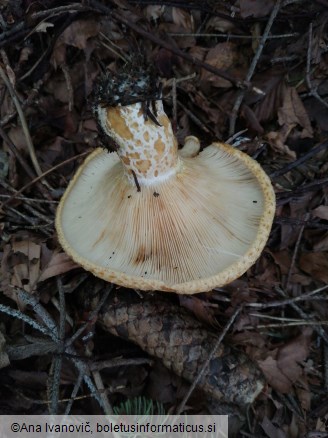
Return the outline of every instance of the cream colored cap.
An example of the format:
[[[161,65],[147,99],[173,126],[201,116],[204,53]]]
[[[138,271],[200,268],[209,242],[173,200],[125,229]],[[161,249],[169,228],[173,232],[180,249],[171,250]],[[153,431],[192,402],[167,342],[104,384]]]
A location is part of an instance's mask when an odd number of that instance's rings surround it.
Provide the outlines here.
[[[171,178],[158,183],[142,186],[140,193],[128,180],[123,171],[122,164],[116,153],[109,153],[99,148],[88,157],[71,182],[59,205],[56,218],[56,224],[59,240],[64,249],[75,261],[98,277],[123,286],[145,290],[159,290],[187,294],[207,291],[215,287],[225,285],[242,275],[259,257],[268,239],[275,211],[275,196],[269,179],[258,163],[245,154],[228,145],[215,142],[193,158],[182,158],[181,170]]]

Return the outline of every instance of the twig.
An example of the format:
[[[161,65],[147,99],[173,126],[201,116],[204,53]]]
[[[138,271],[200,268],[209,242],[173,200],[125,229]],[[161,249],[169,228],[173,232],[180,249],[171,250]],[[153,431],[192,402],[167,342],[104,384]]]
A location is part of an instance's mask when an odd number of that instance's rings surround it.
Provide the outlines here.
[[[53,204],[55,205],[59,203],[59,201],[54,201],[42,199],[38,199],[25,197],[16,196],[15,199],[25,201],[29,203],[31,202],[32,203],[49,204]],[[6,198],[4,199],[10,198],[11,200],[12,196],[13,195],[10,195],[0,194],[0,198]]]
[[[178,100],[177,102],[179,107],[181,107],[185,113],[189,116],[191,120],[205,132],[207,133],[211,133],[210,129],[191,111]]]
[[[297,255],[299,250],[299,248],[303,234],[305,226],[304,224],[300,229],[299,233],[295,246],[291,262],[285,284],[285,290],[289,290],[291,276],[294,269],[295,264]],[[310,214],[309,213],[305,213],[303,221],[307,222],[308,218],[309,220]]]
[[[89,366],[91,371],[97,371],[101,370],[105,368],[112,368],[126,366],[139,365],[144,364],[151,365],[153,364],[153,360],[148,358],[113,358],[115,359],[111,359],[102,361],[92,362]]]
[[[20,311],[4,305],[0,304],[0,312],[4,313],[8,315],[21,320],[35,329],[39,331],[45,335],[48,336],[50,335],[48,328],[40,324]]]
[[[34,173],[26,161],[22,156],[17,148],[2,128],[0,125],[0,135],[5,142],[8,146],[10,150],[17,159],[24,169],[29,177],[32,179],[36,178]],[[45,187],[40,183],[39,182],[38,186],[40,190],[45,197],[45,198],[49,199],[49,194]],[[37,179],[38,183],[41,178],[42,177],[38,177]],[[7,202],[3,203],[3,205],[7,204],[8,200]],[[14,199],[15,195],[13,195]],[[19,194],[18,191],[17,194]]]
[[[65,333],[66,312],[65,296],[61,279],[58,275],[56,278],[58,292],[59,294],[59,311],[60,315],[59,328],[59,338],[62,342],[64,341]]]
[[[326,285],[322,287],[310,292],[300,295],[296,297],[278,301],[275,301],[267,303],[246,303],[244,307],[248,307],[252,308],[253,307],[263,309],[278,307],[282,307],[286,305],[291,305],[289,304],[295,303],[299,301],[304,301],[313,298],[326,300],[328,297],[314,297],[314,294],[315,295],[327,289],[328,289],[328,285]]]
[[[273,23],[279,11],[281,4],[282,0],[277,0],[273,9],[271,13],[263,34],[260,40],[259,44],[248,71],[246,77],[245,82],[249,83],[255,71],[258,62],[263,50],[265,43],[266,42]],[[230,119],[229,136],[231,136],[234,134],[236,121],[239,110],[245,96],[246,90],[240,90],[237,95],[237,97],[233,107]]]
[[[36,20],[45,18],[48,19],[52,17],[60,14],[73,13],[80,11],[96,11],[90,7],[86,7],[78,3],[71,3],[73,4],[58,7],[51,9],[47,9],[30,14],[29,20],[23,20],[19,21],[16,25],[12,27],[7,31],[0,34],[0,47],[6,45],[11,39],[16,39],[27,32],[29,28],[35,25]]]
[[[68,108],[69,112],[72,112],[74,105],[74,95],[72,83],[70,73],[67,65],[65,63],[60,65],[60,67],[64,75],[66,83],[68,95]]]
[[[327,102],[323,99],[321,97],[318,93],[316,88],[313,87],[311,80],[311,76],[310,69],[311,65],[312,47],[313,27],[312,23],[309,24],[308,39],[307,61],[306,70],[306,82],[308,87],[310,91],[310,95],[311,95],[327,108],[328,108],[328,102]]]
[[[105,415],[113,415],[113,410],[111,405],[108,399],[103,382],[99,371],[92,371],[92,373],[94,380],[103,402]]]
[[[59,394],[60,388],[60,384],[62,365],[62,355],[55,354],[52,361],[51,368],[49,375],[49,391],[50,395],[49,414],[54,415],[58,414]]]
[[[244,326],[243,329],[246,330],[255,330],[259,329],[276,328],[282,328],[298,326],[309,326],[314,327],[324,325],[328,325],[328,321],[324,321],[304,320],[301,320],[297,321],[285,322],[278,324],[258,324],[255,326],[250,325],[248,326]]]
[[[42,228],[53,225],[54,221],[48,221],[48,218],[45,224],[42,224],[36,223],[36,219],[32,218],[31,218],[23,213],[11,207],[7,207],[7,209],[6,216],[13,217],[16,219],[21,217],[24,221],[23,222],[19,221],[17,222],[22,224],[22,227],[23,225],[25,229],[31,228],[29,229],[37,229]],[[52,234],[50,231],[44,230],[43,231],[48,237]],[[31,224],[31,226],[30,227],[26,226],[26,222]],[[9,213],[13,213],[13,215],[7,214]],[[12,229],[16,228],[13,225]],[[21,228],[21,226],[18,227]]]
[[[247,85],[234,76],[226,72],[216,68],[209,64],[203,62],[195,58],[189,54],[183,51],[158,37],[152,33],[148,32],[141,27],[140,24],[135,24],[130,20],[126,18],[121,14],[112,9],[110,9],[99,2],[95,0],[90,0],[90,4],[94,4],[94,7],[98,9],[107,15],[114,17],[118,21],[122,23],[133,30],[137,33],[148,39],[158,45],[168,50],[178,56],[190,62],[197,67],[201,67],[215,75],[219,76],[229,81],[233,84],[240,88],[245,88]]]
[[[176,134],[177,128],[177,83],[176,78],[173,78],[172,85],[172,96],[173,106],[172,110],[173,114],[173,130]]]
[[[298,159],[290,163],[282,168],[277,170],[273,172],[269,175],[271,179],[273,179],[283,175],[284,174],[308,160],[323,150],[328,149],[328,141],[325,141],[314,147],[308,152]]]
[[[25,138],[30,157],[34,168],[38,176],[42,175],[42,170],[39,164],[36,156],[35,149],[33,143],[27,124],[26,119],[19,101],[16,95],[16,93],[1,65],[0,66],[0,76],[7,88],[13,101],[20,119]],[[40,179],[49,189],[50,187],[44,179]]]
[[[41,175],[35,178],[31,181],[25,185],[19,190],[15,193],[6,201],[2,204],[2,207],[4,207],[8,204],[14,199],[28,188],[40,180],[40,179],[56,170],[62,166],[68,163],[86,155],[90,153],[90,150],[88,150],[84,152],[68,159],[54,166],[50,169],[45,172]],[[0,136],[1,134],[1,127],[0,129]]]
[[[204,363],[184,398],[183,399],[177,410],[177,415],[180,415],[184,408],[192,393],[195,389],[201,378],[208,367],[210,362],[220,346],[224,338],[235,320],[241,311],[243,306],[239,306],[232,315],[218,338],[214,346],[207,359]]]
[[[28,96],[21,104],[21,106],[23,110],[29,105],[35,102],[36,97],[39,92],[40,89],[44,83],[50,75],[49,71],[47,74],[45,74],[43,78],[39,80],[34,84],[32,89],[28,95]],[[3,117],[0,122],[0,126],[4,126],[5,125],[12,119],[17,115],[17,111],[15,109],[13,112]],[[20,80],[23,78],[19,78]]]
[[[300,227],[304,225],[307,228],[314,228],[319,229],[328,230],[328,223],[327,225],[319,223],[320,222],[310,221],[305,222],[302,220],[295,219],[293,218],[286,217],[282,217],[276,216],[273,223],[282,225],[285,224]]]
[[[328,345],[328,336],[325,330],[320,326],[314,325],[313,327],[315,331],[319,334],[327,345]],[[311,317],[306,313],[296,304],[295,303],[291,303],[292,308],[305,320],[308,321]],[[282,289],[277,287],[276,290],[279,294],[286,298],[288,298],[288,294],[283,290]]]
[[[324,385],[327,392],[328,390],[328,347],[325,343],[324,348],[324,381]]]
[[[243,35],[228,34],[220,33],[168,33],[169,36],[184,37],[188,36],[199,37],[207,37],[211,38],[214,37],[230,39],[249,39],[253,40],[255,39],[259,39],[259,36]],[[296,32],[294,33],[283,34],[275,35],[271,35],[267,36],[267,39],[277,39],[293,37],[298,37],[300,34]]]
[[[83,380],[83,374],[80,370],[78,377],[75,382],[73,390],[71,394],[70,400],[68,402],[66,406],[64,415],[69,415],[70,412],[74,401],[76,398],[78,391],[79,390]]]
[[[75,341],[75,340],[79,338],[81,334],[85,331],[89,324],[91,322],[96,318],[100,310],[106,301],[114,286],[115,285],[111,284],[110,285],[102,295],[102,296],[96,308],[90,314],[87,320],[65,343],[66,347],[72,345]]]
[[[24,290],[19,288],[14,288],[17,289],[17,295],[20,300],[24,303],[31,306],[33,310],[42,320],[49,330],[51,339],[56,342],[58,341],[58,329],[56,323],[52,317],[39,302],[35,296],[30,294]]]

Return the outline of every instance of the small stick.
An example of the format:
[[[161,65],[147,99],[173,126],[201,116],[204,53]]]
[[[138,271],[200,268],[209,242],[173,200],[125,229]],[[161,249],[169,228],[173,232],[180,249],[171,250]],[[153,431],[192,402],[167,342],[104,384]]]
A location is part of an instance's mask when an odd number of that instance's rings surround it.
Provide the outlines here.
[[[66,63],[65,63],[60,66],[65,78],[68,94],[68,108],[69,112],[72,112],[74,104],[74,95],[72,83],[70,73],[68,67]]]
[[[328,390],[328,346],[326,345],[324,345],[324,385],[327,392]]]
[[[308,46],[307,55],[306,76],[306,82],[308,87],[310,91],[310,95],[311,95],[316,99],[324,106],[328,109],[328,102],[327,102],[323,99],[321,97],[318,93],[316,88],[313,87],[311,80],[310,68],[311,66],[312,45],[313,27],[312,23],[311,22],[309,25]]]
[[[103,407],[105,415],[113,415],[113,410],[111,405],[108,399],[102,379],[99,371],[92,371],[92,374],[97,388],[99,392],[101,398],[103,402]]]
[[[192,393],[195,389],[201,378],[208,367],[211,361],[221,344],[224,338],[235,320],[241,311],[243,306],[239,306],[232,315],[217,340],[212,350],[208,356],[207,360],[205,361],[198,374],[182,401],[177,410],[177,415],[180,415],[184,408]]]
[[[306,225],[302,225],[296,242],[292,258],[287,277],[285,285],[285,290],[289,290],[291,276],[295,265],[296,259],[303,234],[305,226]],[[303,219],[306,223],[310,216],[310,213],[306,213]]]
[[[248,35],[237,35],[233,34],[215,33],[169,33],[167,34],[171,36],[182,37],[190,36],[197,37],[207,37],[211,38],[214,37],[232,39],[257,39],[260,37]],[[293,37],[298,37],[300,34],[296,32],[292,33],[275,35],[268,36],[267,39],[277,39]]]
[[[266,304],[264,303],[247,303],[246,302],[245,307],[250,307],[250,308],[254,307],[260,309],[265,309],[269,308],[280,307],[294,303],[300,301],[304,301],[310,299],[326,300],[328,297],[318,296],[320,297],[315,297],[316,294],[328,289],[328,285],[326,285],[322,287],[310,292],[300,295],[296,297],[279,301],[274,301]]]
[[[90,150],[88,150],[84,152],[68,159],[52,167],[52,168],[45,172],[41,175],[35,178],[31,181],[25,185],[19,190],[15,193],[6,201],[2,204],[2,207],[4,207],[24,191],[31,186],[40,180],[42,177],[47,175],[51,173],[55,170],[68,163],[86,155],[90,153]],[[1,127],[0,129],[0,136],[1,134]]]
[[[199,126],[203,131],[207,133],[211,133],[210,129],[208,128],[207,127],[195,114],[186,107],[179,101],[177,101],[178,104],[183,110],[197,126]]]
[[[115,359],[111,359],[102,361],[92,362],[89,366],[89,367],[91,371],[97,371],[101,370],[105,368],[112,368],[126,366],[139,365],[148,364],[146,365],[151,365],[155,362],[151,359],[147,358],[113,358]]]
[[[38,176],[42,175],[42,170],[38,162],[36,155],[35,150],[31,136],[28,128],[26,119],[18,99],[15,91],[3,69],[0,64],[0,76],[7,88],[10,94],[15,106],[22,125],[22,127],[25,137],[27,146],[33,166]],[[42,182],[49,188],[51,188],[47,182],[43,178]]]
[[[328,345],[328,335],[324,329],[321,326],[313,325],[314,330],[319,334],[327,345]],[[308,321],[311,317],[301,309],[297,304],[293,303],[290,304],[293,308],[303,319]],[[286,298],[288,298],[288,294],[283,290],[277,287],[276,290],[279,294]]]
[[[226,72],[216,68],[209,64],[203,62],[195,58],[189,54],[172,45],[158,37],[152,33],[146,31],[139,25],[134,23],[130,20],[126,18],[121,14],[112,9],[110,9],[99,2],[95,0],[90,0],[90,4],[94,5],[94,7],[114,18],[118,21],[122,23],[136,32],[146,38],[158,45],[168,50],[174,54],[190,62],[194,65],[201,67],[208,71],[229,81],[238,87],[242,88],[247,85],[234,76]]]
[[[311,157],[328,148],[328,141],[323,141],[325,142],[321,143],[313,148],[308,152],[298,159],[290,163],[282,168],[277,170],[273,172],[269,175],[271,179],[273,179],[283,175],[311,158]]]
[[[176,78],[173,78],[172,83],[172,91],[173,109],[173,130],[176,134],[177,128],[177,83]]]
[[[247,83],[249,83],[255,71],[258,62],[263,50],[266,41],[274,21],[279,11],[281,4],[282,0],[277,0],[275,5],[271,13],[263,34],[261,38],[257,49],[254,57],[247,73],[245,81]],[[244,98],[246,90],[240,90],[237,95],[237,97],[233,107],[232,112],[230,119],[229,136],[231,136],[234,134],[236,121],[238,112]]]

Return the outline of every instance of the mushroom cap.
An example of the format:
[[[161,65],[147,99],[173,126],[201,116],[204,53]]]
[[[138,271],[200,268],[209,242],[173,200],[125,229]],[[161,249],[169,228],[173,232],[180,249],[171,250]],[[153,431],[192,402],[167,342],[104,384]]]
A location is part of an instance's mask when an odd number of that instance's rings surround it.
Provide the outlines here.
[[[109,153],[100,148],[96,149],[84,162],[70,183],[58,207],[56,218],[56,226],[60,243],[66,252],[79,264],[98,277],[123,286],[145,290],[159,290],[187,294],[202,292],[227,284],[240,276],[256,261],[264,247],[270,232],[275,210],[275,195],[269,179],[258,163],[245,154],[224,143],[213,143],[194,158],[181,158],[182,165],[178,173],[169,179],[142,187],[140,193],[128,180],[123,171],[123,166],[116,153]]]

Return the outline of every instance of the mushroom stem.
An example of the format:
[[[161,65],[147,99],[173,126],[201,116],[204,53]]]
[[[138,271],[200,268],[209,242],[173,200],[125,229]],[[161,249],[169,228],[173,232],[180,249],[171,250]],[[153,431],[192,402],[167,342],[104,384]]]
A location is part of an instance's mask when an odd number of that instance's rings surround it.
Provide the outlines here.
[[[125,106],[106,107],[98,106],[97,111],[98,120],[103,130],[118,146],[117,152],[124,167],[125,173],[131,184],[135,185],[135,178],[140,185],[150,185],[168,179],[177,173],[181,166],[181,162],[178,156],[178,148],[177,141],[173,133],[172,127],[170,122],[164,111],[162,102],[158,99],[155,103],[156,107],[156,116],[157,124],[149,118],[146,119],[143,104],[140,102]]]

